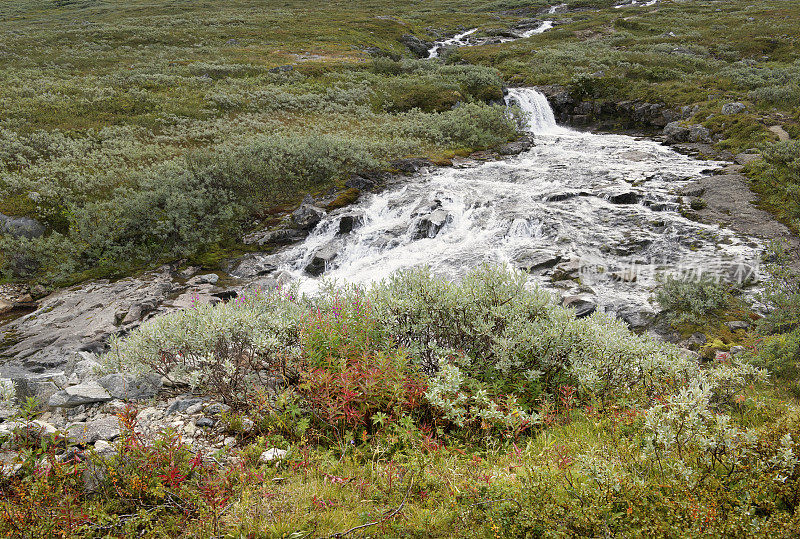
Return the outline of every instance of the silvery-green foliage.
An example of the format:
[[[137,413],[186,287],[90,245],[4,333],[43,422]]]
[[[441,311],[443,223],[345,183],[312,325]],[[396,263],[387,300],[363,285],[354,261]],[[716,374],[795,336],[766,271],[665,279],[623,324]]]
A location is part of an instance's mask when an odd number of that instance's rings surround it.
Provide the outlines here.
[[[522,426],[538,423],[538,415],[526,412],[520,405],[514,395],[507,395],[500,401],[490,396],[486,388],[469,377],[455,365],[448,364],[443,366],[440,370],[429,382],[429,386],[425,396],[430,405],[442,413],[445,419],[460,427],[476,424],[492,425],[505,429],[516,430]]]
[[[14,397],[14,389],[13,385],[12,380],[0,379],[0,404],[10,405]]]
[[[234,376],[248,376],[297,356],[300,323],[304,310],[293,298],[293,292],[274,290],[251,295],[220,305],[201,305],[147,321],[127,338],[114,338],[110,344],[111,351],[103,357],[105,370],[146,372],[154,370],[170,378],[190,383],[194,387],[208,389],[209,384],[232,384]],[[238,364],[245,359],[249,362],[246,366]]]

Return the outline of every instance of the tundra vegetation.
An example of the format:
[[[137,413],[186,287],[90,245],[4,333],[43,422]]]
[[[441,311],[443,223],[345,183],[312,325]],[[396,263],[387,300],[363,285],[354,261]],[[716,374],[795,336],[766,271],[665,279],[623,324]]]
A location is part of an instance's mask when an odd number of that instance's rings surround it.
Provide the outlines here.
[[[800,281],[777,245],[764,256],[770,278],[760,301],[772,311],[745,329],[730,330],[722,323],[749,311],[746,298],[720,283],[667,281],[657,297],[678,331],[706,331],[732,351],[700,360],[673,346],[638,335],[600,312],[581,320],[505,268],[480,268],[458,283],[444,282],[420,268],[365,289],[331,287],[321,296],[307,299],[290,288],[253,293],[216,306],[201,306],[151,320],[112,347],[105,359],[108,369],[151,371],[231,407],[222,424],[235,442],[216,453],[197,454],[170,428],[150,438],[138,431],[135,405],[118,414],[123,433],[109,454],[62,452],[65,437],[36,430],[37,404],[29,402],[19,418],[24,424],[0,442],[19,451],[21,468],[0,478],[0,533],[22,537],[335,537],[796,536],[800,523],[800,387]],[[416,60],[398,40],[407,33],[426,39],[471,26],[488,33],[534,16],[544,1],[342,2],[145,2],[141,0],[9,0],[0,7],[0,213],[35,217],[49,227],[46,236],[32,240],[3,238],[0,257],[4,278],[66,282],[92,275],[115,275],[166,259],[188,257],[208,264],[238,249],[241,231],[261,225],[308,194],[339,186],[353,171],[387,167],[392,158],[420,154],[439,160],[516,137],[516,121],[495,104],[505,84],[559,83],[583,97],[635,99],[698,107],[693,118],[722,136],[719,146],[737,151],[759,148],[763,158],[748,167],[763,204],[797,227],[797,143],[777,143],[766,127],[778,122],[797,137],[797,2],[676,1],[618,11],[606,0],[573,0],[552,31],[524,40],[455,51],[435,63]],[[735,117],[718,114],[723,101],[745,101],[748,110]],[[261,459],[267,449],[286,450],[282,458]]]

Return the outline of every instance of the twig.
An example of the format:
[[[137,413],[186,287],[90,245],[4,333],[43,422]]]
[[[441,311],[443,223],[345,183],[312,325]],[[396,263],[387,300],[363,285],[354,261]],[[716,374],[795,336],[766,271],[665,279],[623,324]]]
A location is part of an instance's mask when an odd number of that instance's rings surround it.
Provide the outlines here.
[[[327,537],[329,538],[341,538],[357,530],[373,526],[379,524],[392,518],[400,512],[404,506],[413,487],[414,480],[412,476],[410,484],[400,505],[393,511],[379,520],[369,523],[360,525],[347,530],[343,532],[337,532]]]

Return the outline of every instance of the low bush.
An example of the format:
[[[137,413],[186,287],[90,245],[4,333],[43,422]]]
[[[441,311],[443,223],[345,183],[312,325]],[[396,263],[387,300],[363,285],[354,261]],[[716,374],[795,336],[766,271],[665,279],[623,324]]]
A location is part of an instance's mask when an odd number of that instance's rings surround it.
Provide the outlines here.
[[[665,312],[673,325],[687,324],[694,325],[701,324],[735,305],[734,286],[720,279],[702,275],[696,278],[690,277],[684,278],[667,275],[656,292],[656,300]]]

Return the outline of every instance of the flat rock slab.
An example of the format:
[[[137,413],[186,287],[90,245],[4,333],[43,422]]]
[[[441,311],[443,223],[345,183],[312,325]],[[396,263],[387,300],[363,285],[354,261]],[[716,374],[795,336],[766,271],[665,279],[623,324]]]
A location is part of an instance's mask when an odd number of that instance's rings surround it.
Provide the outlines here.
[[[51,408],[70,408],[82,405],[109,401],[113,398],[105,389],[96,382],[89,382],[82,384],[72,386],[54,394],[50,398],[48,403]]]
[[[706,204],[705,208],[689,212],[703,222],[720,224],[746,236],[750,236],[766,241],[783,239],[794,253],[793,260],[793,267],[800,271],[800,238],[794,236],[786,226],[776,220],[770,213],[756,207],[757,196],[750,190],[747,177],[739,173],[715,175],[701,178],[690,187],[702,189],[702,197]]]
[[[98,441],[111,441],[120,436],[121,432],[118,418],[114,416],[108,416],[86,422],[76,423],[67,427],[67,437],[69,442],[73,444],[88,445],[94,444]]]

